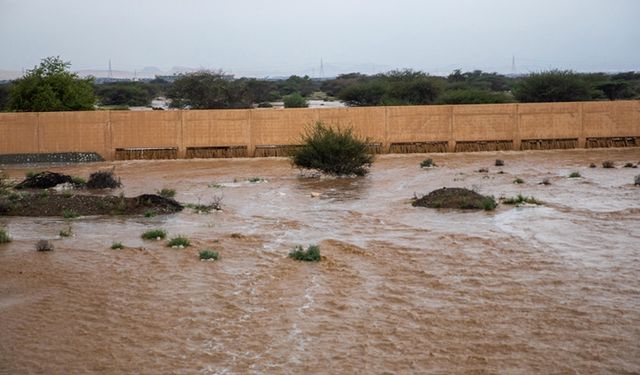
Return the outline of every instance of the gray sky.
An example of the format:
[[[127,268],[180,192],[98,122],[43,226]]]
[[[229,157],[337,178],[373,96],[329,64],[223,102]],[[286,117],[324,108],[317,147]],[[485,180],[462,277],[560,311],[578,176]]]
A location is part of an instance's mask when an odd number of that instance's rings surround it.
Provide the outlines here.
[[[516,58],[517,71],[521,73],[553,68],[593,71],[640,70],[640,0],[332,0],[310,2],[303,0],[236,0],[230,1],[166,0],[0,0],[0,69],[15,70],[34,67],[44,56],[58,55],[72,62],[72,70],[106,69],[110,58],[114,70],[140,70],[151,65],[166,71],[175,66],[220,69],[240,75],[257,76],[299,74],[319,75],[320,59],[324,61],[325,76],[347,71],[378,72],[396,68],[411,68],[436,73],[449,73],[455,68],[510,72],[512,56]]]

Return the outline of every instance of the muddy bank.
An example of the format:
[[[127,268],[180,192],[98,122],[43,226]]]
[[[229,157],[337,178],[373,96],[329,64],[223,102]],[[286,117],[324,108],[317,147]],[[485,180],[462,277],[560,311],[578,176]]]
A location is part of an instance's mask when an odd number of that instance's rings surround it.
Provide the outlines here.
[[[285,159],[128,162],[65,166],[52,170],[74,176],[86,176],[96,170],[116,166],[126,197],[167,188],[176,189],[178,202],[207,203],[213,195],[223,196],[224,211],[201,215],[191,210],[148,218],[142,216],[86,217],[70,221],[55,217],[0,217],[0,227],[6,229],[14,241],[0,246],[0,373],[352,374],[505,373],[640,373],[640,250],[640,189],[632,183],[639,170],[621,166],[640,160],[640,149],[619,149],[475,154],[380,155],[367,177],[354,179],[301,178]],[[443,186],[472,189],[495,198],[522,195],[543,201],[545,205],[517,207],[501,205],[494,211],[435,210],[413,207],[407,201],[414,194],[425,194]],[[191,245],[183,250],[168,248],[165,241],[142,240],[141,233],[158,228],[189,238]],[[287,257],[295,245],[319,244],[323,261],[303,264]],[[219,262],[201,262],[197,256],[202,248],[220,252]],[[53,241],[55,252],[37,253],[33,247],[41,238]],[[10,168],[5,171],[14,179],[23,178],[26,168]],[[440,167],[421,170],[419,163],[429,156]],[[588,168],[591,163],[600,166],[604,160],[613,160],[618,168]],[[71,225],[72,237],[58,238],[59,232]],[[116,240],[126,247],[122,250],[109,249]],[[505,160],[504,167],[494,167],[495,158]],[[577,170],[581,178],[567,178]]]
[[[144,194],[136,197],[88,195],[65,193],[60,194],[47,191],[37,193],[28,192],[14,193],[4,197],[0,197],[0,215],[9,216],[21,216],[34,217],[57,216],[69,218],[92,215],[132,215],[169,214],[181,211],[184,207],[174,200],[151,194]]]
[[[495,209],[497,203],[493,197],[482,195],[472,190],[461,188],[445,188],[435,190],[419,198],[415,198],[411,204],[415,207],[441,208],[470,210],[485,210],[489,211]]]

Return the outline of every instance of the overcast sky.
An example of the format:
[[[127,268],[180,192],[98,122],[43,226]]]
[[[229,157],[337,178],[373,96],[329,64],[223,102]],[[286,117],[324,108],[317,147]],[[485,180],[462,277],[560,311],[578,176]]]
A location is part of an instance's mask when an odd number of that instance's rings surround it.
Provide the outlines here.
[[[72,69],[106,69],[110,58],[114,70],[140,70],[151,65],[166,71],[175,66],[220,69],[240,75],[271,76],[304,73],[318,77],[322,58],[326,75],[349,71],[378,72],[396,68],[411,68],[434,73],[447,73],[457,68],[465,70],[477,69],[510,73],[514,55],[518,73],[554,68],[584,71],[615,71],[640,70],[640,0],[325,0],[321,1],[289,0],[236,0],[228,1],[210,0],[0,0],[0,69],[15,70],[34,67],[44,56],[58,55],[72,62]]]

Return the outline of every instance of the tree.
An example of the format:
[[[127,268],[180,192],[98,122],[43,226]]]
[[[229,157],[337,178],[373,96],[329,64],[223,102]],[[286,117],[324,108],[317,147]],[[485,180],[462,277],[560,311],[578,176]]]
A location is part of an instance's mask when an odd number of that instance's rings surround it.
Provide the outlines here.
[[[308,104],[304,97],[299,93],[295,92],[291,94],[284,97],[284,107],[287,108],[307,108]]]
[[[351,106],[373,106],[380,105],[383,97],[385,94],[387,89],[384,83],[377,80],[357,83],[347,86],[340,91],[338,97],[348,105]]]
[[[508,103],[513,101],[513,98],[506,94],[501,92],[495,92],[477,89],[453,89],[451,90],[447,90],[438,97],[438,104],[479,104],[502,103]]]
[[[9,99],[10,91],[10,85],[8,84],[0,84],[0,111],[3,111],[7,107]]]
[[[101,105],[116,105],[139,106],[148,106],[158,91],[154,85],[137,82],[118,82],[114,83],[107,83],[94,86]]]
[[[374,161],[374,157],[368,151],[367,140],[356,137],[350,129],[343,130],[325,126],[322,122],[318,122],[309,129],[303,137],[303,145],[292,153],[291,159],[294,165],[300,168],[315,170],[331,175],[340,176],[353,175],[362,176],[368,173],[368,169]]]
[[[521,102],[557,102],[582,101],[591,99],[591,90],[590,85],[581,78],[581,76],[571,71],[565,71],[554,70],[537,73],[532,73],[526,77],[522,78],[520,82],[515,86],[514,93],[515,97]]]
[[[220,72],[208,71],[202,71],[182,75],[175,80],[167,96],[172,99],[172,107],[182,108],[187,107],[198,109],[220,109],[249,108],[251,105],[251,99],[245,85],[240,82],[234,82],[231,77]]]
[[[40,65],[31,70],[23,77],[14,81],[10,93],[8,109],[14,111],[28,111],[37,112],[93,110],[96,99],[92,88],[92,78],[82,79],[69,71],[70,63],[64,61],[59,57],[47,57],[41,61]]]

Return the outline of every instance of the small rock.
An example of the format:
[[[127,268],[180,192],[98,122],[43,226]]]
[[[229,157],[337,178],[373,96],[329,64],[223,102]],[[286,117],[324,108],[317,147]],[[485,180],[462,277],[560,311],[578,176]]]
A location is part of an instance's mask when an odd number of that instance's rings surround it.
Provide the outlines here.
[[[161,240],[161,237],[156,237],[156,240],[159,241]]]
[[[184,246],[183,245],[179,245],[178,248],[180,249],[184,249]]]
[[[310,196],[316,198],[314,197],[318,197],[322,194],[318,192],[311,192]]]

